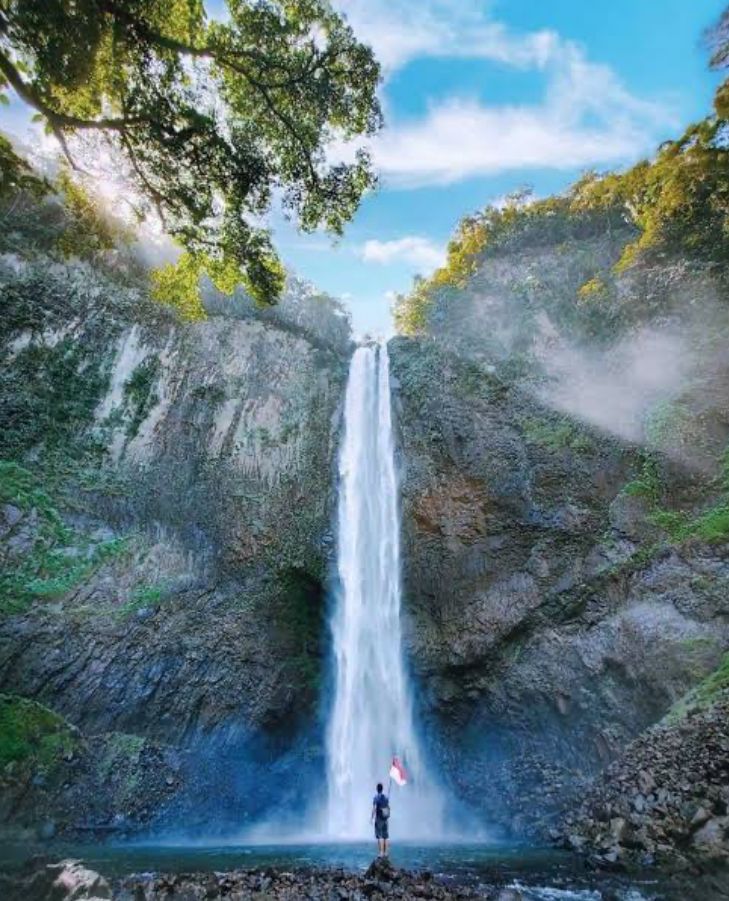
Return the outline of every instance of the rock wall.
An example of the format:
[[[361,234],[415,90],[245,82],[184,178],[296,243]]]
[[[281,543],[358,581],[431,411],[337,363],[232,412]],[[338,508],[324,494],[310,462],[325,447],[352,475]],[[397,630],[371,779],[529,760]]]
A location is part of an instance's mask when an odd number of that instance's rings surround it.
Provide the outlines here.
[[[313,741],[312,760],[317,758],[317,719],[324,654],[325,585],[331,553],[335,453],[349,348],[330,345],[284,323],[214,317],[200,324],[180,325],[133,290],[89,266],[7,261],[1,275],[9,313],[2,335],[5,368],[0,389],[0,413],[8,427],[4,434],[0,542],[9,577],[3,582],[0,624],[0,690],[43,702],[89,735],[120,731],[205,756],[211,747],[234,768],[233,787],[216,784],[208,801],[231,808],[240,821],[247,813],[241,797],[263,772],[261,791],[248,805],[269,804],[272,794],[264,771],[302,741]]]
[[[401,442],[405,573],[410,657],[423,698],[423,713],[434,750],[457,791],[492,820],[515,830],[547,834],[554,816],[640,732],[661,717],[697,680],[716,667],[729,643],[729,550],[725,544],[676,545],[655,540],[644,499],[629,489],[644,465],[641,450],[542,405],[531,393],[454,354],[432,339],[396,339],[390,344]],[[686,477],[665,462],[676,496],[682,493]]]

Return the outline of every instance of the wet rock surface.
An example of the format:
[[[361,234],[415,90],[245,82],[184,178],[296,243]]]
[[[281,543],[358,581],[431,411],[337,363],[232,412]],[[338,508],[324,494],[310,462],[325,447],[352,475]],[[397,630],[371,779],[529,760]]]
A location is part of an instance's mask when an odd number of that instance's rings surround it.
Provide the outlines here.
[[[0,774],[0,837],[48,843],[61,837],[84,843],[111,839],[121,839],[151,825],[193,779],[190,763],[184,752],[121,732],[86,737],[78,733],[74,745],[42,765],[35,761],[10,763]]]
[[[486,821],[548,840],[560,813],[579,800],[591,781],[639,734],[662,717],[695,683],[716,667],[729,643],[729,550],[724,544],[675,546],[656,540],[646,504],[625,490],[641,473],[639,448],[544,407],[532,394],[447,351],[438,341],[394,339],[390,349],[403,468],[402,492],[407,644],[421,693],[421,712],[443,771],[449,774],[458,794],[479,810]],[[666,472],[676,497],[684,490],[681,473]]]
[[[97,872],[87,867],[79,861],[67,859],[56,863],[31,862],[22,873],[11,876],[0,874],[0,888],[6,901],[106,901],[113,897],[109,882]]]
[[[413,871],[394,867],[386,860],[376,859],[364,873],[336,868],[285,869],[273,867],[250,869],[243,868],[220,872],[138,873],[107,879],[77,860],[67,859],[58,863],[39,860],[31,861],[19,872],[0,876],[0,887],[4,901],[64,901],[113,899],[117,901],[159,901],[170,898],[188,901],[207,899],[294,901],[301,898],[313,901],[381,901],[388,898],[445,900],[450,899],[501,901],[546,901],[559,898],[588,898],[603,901],[629,901],[648,898],[652,901],[724,901],[729,883],[729,872],[695,870],[691,875],[676,873],[657,878],[644,872],[623,875],[594,871],[571,876],[565,873],[519,874],[500,872],[498,867],[476,878],[453,877],[421,870]]]

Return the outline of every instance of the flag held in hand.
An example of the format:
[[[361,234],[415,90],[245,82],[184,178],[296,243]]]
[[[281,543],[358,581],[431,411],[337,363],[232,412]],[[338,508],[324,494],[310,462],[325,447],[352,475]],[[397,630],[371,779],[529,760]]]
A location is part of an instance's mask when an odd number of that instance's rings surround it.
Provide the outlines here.
[[[391,768],[390,767],[389,776],[398,786],[404,786],[407,782],[407,775],[398,757],[393,757]]]

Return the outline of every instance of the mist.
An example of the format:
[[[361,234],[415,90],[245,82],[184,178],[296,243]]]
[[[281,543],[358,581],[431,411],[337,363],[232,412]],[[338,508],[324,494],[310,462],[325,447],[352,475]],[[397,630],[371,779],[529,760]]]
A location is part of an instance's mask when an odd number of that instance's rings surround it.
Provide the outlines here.
[[[687,341],[674,328],[664,331],[651,327],[646,327],[607,349],[572,345],[565,342],[554,344],[538,356],[547,378],[536,392],[545,404],[629,441],[640,441],[644,438],[646,418],[657,404],[670,400],[680,394],[696,369],[696,361]]]

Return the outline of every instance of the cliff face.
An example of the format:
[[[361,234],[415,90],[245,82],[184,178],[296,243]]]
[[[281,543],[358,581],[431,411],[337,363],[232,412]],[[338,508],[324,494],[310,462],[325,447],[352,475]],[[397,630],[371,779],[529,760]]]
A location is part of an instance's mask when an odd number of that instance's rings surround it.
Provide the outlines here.
[[[304,806],[308,777],[322,772],[321,686],[326,648],[325,593],[333,551],[334,462],[350,347],[346,326],[312,296],[287,301],[278,315],[261,315],[236,302],[202,324],[182,325],[128,283],[91,266],[3,258],[0,276],[4,305],[0,386],[0,689],[10,716],[23,697],[39,704],[36,720],[71,736],[45,764],[28,755],[3,770],[1,804],[11,828],[87,836],[185,824],[189,830],[231,829],[274,809]],[[728,490],[723,455],[729,436],[726,365],[719,354],[675,383],[639,386],[645,397],[620,407],[619,428],[611,428],[610,394],[581,394],[605,376],[580,366],[580,391],[570,391],[569,373],[549,365],[574,359],[538,310],[520,308],[537,265],[546,293],[559,294],[554,251],[500,260],[486,293],[464,294],[442,313],[442,334],[390,342],[390,353],[402,481],[406,639],[428,741],[455,794],[482,811],[484,819],[521,833],[557,836],[557,818],[626,747],[717,666],[729,644]],[[560,256],[571,289],[587,276],[590,259],[604,265],[612,245],[597,242]],[[611,371],[621,395],[639,370],[625,353]],[[491,328],[501,315],[508,324],[511,297],[522,315],[522,329]],[[586,843],[595,829],[573,822]],[[692,297],[711,293],[699,278]],[[674,332],[663,322],[658,343]],[[648,416],[650,440],[639,429]],[[635,368],[622,377],[622,359]]]
[[[435,751],[460,793],[492,820],[518,830],[547,832],[553,816],[639,732],[659,719],[698,679],[716,667],[729,643],[729,560],[726,543],[671,544],[651,523],[648,500],[637,490],[645,463],[639,448],[546,407],[532,393],[430,340],[397,339],[390,344],[402,451],[404,548],[409,648],[417,682],[423,687],[423,711]],[[676,498],[688,491],[689,476],[665,461],[665,475]]]
[[[349,346],[321,340],[283,322],[215,317],[198,325],[180,326],[134,293],[90,267],[8,261],[2,273],[9,314],[2,338],[6,366],[0,391],[5,430],[0,529],[4,567],[0,628],[0,690],[42,702],[87,734],[121,732],[172,746],[190,756],[214,744],[221,759],[252,760],[246,775],[225,786],[219,772],[206,774],[220,781],[209,800],[246,816],[239,797],[264,766],[315,732],[323,656],[324,583],[332,546],[333,461]],[[258,795],[269,800],[265,776]],[[199,783],[207,775],[193,766]]]
[[[591,781],[705,676],[716,670],[729,643],[729,369],[724,242],[698,250],[694,239],[638,247],[637,217],[620,205],[576,201],[589,179],[561,196],[523,204],[518,200],[465,220],[449,246],[447,264],[396,304],[397,321],[412,338],[392,342],[402,448],[405,555],[410,649],[434,748],[461,793],[493,820],[518,831],[558,836],[557,814],[583,797]]]

